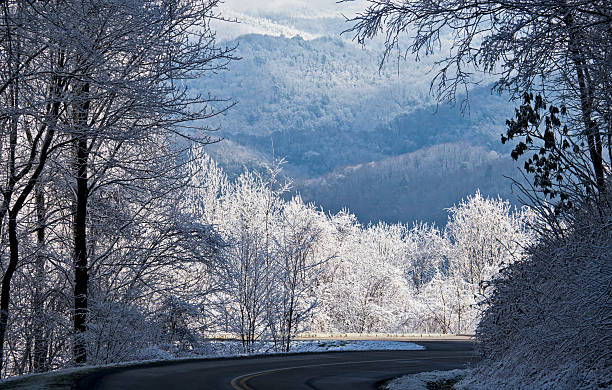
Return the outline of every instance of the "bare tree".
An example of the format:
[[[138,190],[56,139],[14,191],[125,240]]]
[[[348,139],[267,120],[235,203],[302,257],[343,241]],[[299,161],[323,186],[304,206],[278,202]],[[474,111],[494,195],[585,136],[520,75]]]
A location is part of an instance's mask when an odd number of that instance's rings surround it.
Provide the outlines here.
[[[74,324],[75,337],[74,356],[76,363],[86,363],[86,347],[81,335],[86,331],[88,299],[88,270],[91,264],[88,260],[88,209],[92,193],[108,184],[132,185],[139,180],[154,180],[176,170],[172,155],[164,156],[169,163],[166,169],[149,154],[142,154],[138,144],[148,145],[165,141],[167,135],[176,134],[207,143],[209,139],[207,135],[183,132],[181,127],[188,122],[210,118],[218,113],[208,105],[213,99],[190,95],[180,81],[198,77],[203,73],[222,68],[231,59],[230,50],[218,47],[208,23],[214,16],[215,0],[178,0],[153,5],[129,0],[119,2],[100,0],[95,2],[74,4],[66,1],[64,11],[71,11],[70,19],[61,22],[69,25],[71,34],[66,43],[70,56],[69,71],[73,79],[70,90],[72,99],[66,119],[73,156],[71,166],[73,204]],[[160,196],[152,191],[152,198]]]
[[[37,272],[44,271],[45,249],[58,252],[54,265],[60,273],[74,275],[73,310],[74,362],[81,364],[87,361],[86,339],[90,271],[95,265],[111,258],[128,228],[145,220],[160,207],[160,201],[173,191],[179,193],[185,177],[180,169],[182,148],[178,138],[205,144],[211,139],[197,121],[208,119],[229,107],[229,103],[213,97],[194,95],[184,86],[186,81],[223,68],[232,58],[232,49],[218,46],[208,22],[219,17],[215,12],[218,0],[180,0],[158,3],[146,3],[131,0],[82,2],[66,0],[56,2],[12,0],[1,2],[0,61],[5,71],[0,77],[0,143],[4,162],[0,219],[9,237],[8,263],[4,266],[0,302],[0,352],[7,332],[12,278],[24,258],[19,252],[19,230],[36,229],[38,242]],[[199,251],[193,240],[204,239],[206,229],[179,223],[180,217],[173,208],[166,208],[164,217],[158,220],[170,224],[160,228],[161,235],[174,251],[187,250]],[[124,219],[113,235],[96,235],[104,222],[92,218],[91,209],[104,204],[99,200],[112,193],[125,197]],[[69,207],[58,211],[55,236],[69,232],[72,271],[62,268],[64,251],[61,240],[51,247],[46,236],[48,223],[44,205],[45,195],[56,196],[52,201]],[[46,367],[42,357],[46,346],[39,323],[34,331],[35,366],[39,369]],[[38,224],[18,226],[20,211],[35,204],[39,206]],[[51,159],[57,176],[50,188],[39,181]],[[44,286],[40,283],[32,299],[36,311],[43,307]],[[204,259],[210,254],[200,252]],[[165,254],[166,261],[173,257]]]
[[[277,264],[276,269],[276,285],[274,298],[270,304],[270,314],[268,320],[273,339],[281,351],[289,352],[292,342],[300,327],[304,324],[316,307],[317,303],[316,298],[311,296],[312,287],[320,271],[320,265],[330,260],[333,256],[321,257],[326,256],[318,252],[317,247],[321,239],[321,228],[316,225],[316,211],[312,205],[304,205],[301,198],[297,197],[284,204],[280,221],[280,231],[274,239],[275,249],[274,260]]]
[[[0,84],[0,97],[2,104],[0,111],[0,141],[2,145],[1,152],[6,165],[3,171],[3,182],[0,190],[3,198],[0,207],[0,220],[3,228],[7,217],[6,227],[9,241],[9,258],[3,274],[0,298],[0,370],[3,363],[3,346],[9,318],[9,310],[11,291],[11,282],[20,260],[18,233],[18,223],[19,215],[33,191],[49,157],[57,147],[55,140],[58,130],[58,120],[63,110],[61,103],[67,80],[61,74],[65,60],[63,51],[52,43],[57,34],[47,34],[49,26],[44,19],[44,14],[35,13],[25,2],[13,1],[1,3],[2,17],[0,48],[0,62],[7,72],[3,72]]]

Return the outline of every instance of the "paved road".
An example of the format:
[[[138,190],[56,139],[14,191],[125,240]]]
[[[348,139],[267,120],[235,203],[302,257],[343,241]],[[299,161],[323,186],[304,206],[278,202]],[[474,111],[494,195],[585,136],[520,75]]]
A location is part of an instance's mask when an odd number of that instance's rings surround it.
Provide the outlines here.
[[[376,389],[378,383],[403,374],[435,370],[444,370],[464,367],[470,362],[476,361],[470,342],[460,341],[418,341],[427,349],[422,351],[388,351],[344,352],[290,355],[235,359],[225,359],[178,363],[127,369],[115,369],[101,375],[85,378],[79,382],[77,389],[108,390],[159,390],[163,389],[192,390],[238,390],[300,390],[304,389],[333,390],[349,389],[354,390]]]

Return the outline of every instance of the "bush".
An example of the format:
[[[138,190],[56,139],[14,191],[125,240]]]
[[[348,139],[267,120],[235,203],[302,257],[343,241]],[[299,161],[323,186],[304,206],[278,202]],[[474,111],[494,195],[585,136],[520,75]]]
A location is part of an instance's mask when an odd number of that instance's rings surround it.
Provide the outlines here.
[[[612,388],[612,316],[611,303],[612,287],[612,211],[610,198],[604,207],[588,206],[577,212],[564,237],[544,238],[529,250],[528,259],[508,265],[492,283],[493,292],[486,302],[486,308],[476,333],[479,349],[485,359],[470,376],[462,381],[459,388],[478,389],[581,389]]]

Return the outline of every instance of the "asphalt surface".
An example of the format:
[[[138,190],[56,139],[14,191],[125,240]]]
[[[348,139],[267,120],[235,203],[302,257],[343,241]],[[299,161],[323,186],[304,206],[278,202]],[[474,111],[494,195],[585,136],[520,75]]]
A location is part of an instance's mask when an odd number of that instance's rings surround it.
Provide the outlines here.
[[[473,353],[472,343],[464,341],[417,341],[427,349],[420,351],[390,351],[336,352],[226,359],[218,359],[154,365],[132,368],[116,368],[97,375],[83,378],[76,386],[77,390],[89,389],[96,390],[159,390],[164,389],[191,390],[224,389],[231,390],[300,390],[304,389],[333,390],[349,389],[354,390],[376,389],[381,383],[389,379],[406,374],[426,371],[462,368],[477,360]]]

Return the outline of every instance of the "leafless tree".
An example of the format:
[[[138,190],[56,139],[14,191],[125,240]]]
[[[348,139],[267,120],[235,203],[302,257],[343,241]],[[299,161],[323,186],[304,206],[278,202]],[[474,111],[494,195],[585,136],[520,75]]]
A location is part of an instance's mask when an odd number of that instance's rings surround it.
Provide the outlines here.
[[[0,60],[4,71],[0,76],[0,118],[1,152],[7,164],[3,171],[1,221],[8,234],[8,262],[4,265],[0,303],[0,351],[7,328],[13,275],[26,258],[18,253],[20,229],[38,231],[37,270],[44,270],[45,250],[57,251],[54,264],[60,274],[73,276],[73,358],[78,365],[87,361],[86,337],[90,272],[99,263],[107,264],[134,226],[151,220],[151,213],[159,212],[158,238],[153,232],[140,241],[143,256],[150,241],[161,240],[177,253],[182,250],[198,252],[197,239],[206,244],[206,228],[189,227],[176,210],[161,203],[177,198],[184,179],[180,158],[185,142],[207,143],[212,139],[198,121],[211,118],[231,105],[228,101],[190,93],[186,81],[223,68],[232,58],[232,49],[218,46],[208,22],[219,17],[216,13],[217,0],[176,0],[159,3],[127,0],[115,1],[98,0],[89,2],[65,0],[55,2],[11,0],[1,2]],[[38,224],[18,226],[19,214],[25,208],[40,211]],[[36,367],[44,367],[42,356],[45,342],[41,337],[41,327],[37,325],[35,340]],[[119,207],[115,223],[105,225],[108,215],[98,211],[114,200]],[[44,200],[61,205],[53,223],[48,220]],[[43,286],[39,285],[32,298],[38,311],[42,308]],[[54,167],[52,186],[40,181],[51,162]],[[53,237],[63,237],[51,247],[47,235],[49,226],[54,226]],[[72,248],[64,247],[62,241],[72,242]],[[165,262],[174,256],[165,253]],[[105,228],[115,228],[111,235]]]
[[[107,185],[120,184],[134,188],[135,183],[147,180],[152,182],[170,172],[175,172],[176,160],[174,155],[160,156],[150,152],[153,145],[168,142],[167,135],[174,134],[208,143],[209,137],[196,132],[184,133],[186,123],[206,119],[217,114],[210,105],[211,97],[191,96],[181,82],[197,77],[204,73],[223,68],[231,58],[231,50],[218,47],[208,23],[215,15],[216,0],[179,0],[157,4],[151,4],[128,0],[118,2],[100,0],[92,3],[65,3],[64,14],[71,13],[68,23],[71,34],[66,44],[71,55],[70,72],[73,79],[70,90],[73,99],[66,120],[69,126],[68,136],[73,150],[72,167],[70,171],[73,200],[73,210],[74,318],[75,343],[74,354],[76,363],[84,363],[86,359],[85,343],[80,336],[86,329],[86,321],[89,268],[88,253],[88,204],[95,191]],[[149,191],[151,200],[161,195],[157,192]]]
[[[0,62],[6,71],[2,73],[0,84],[0,139],[2,159],[7,162],[2,171],[3,181],[1,186],[2,200],[0,207],[0,220],[2,228],[6,226],[9,244],[9,256],[7,264],[3,268],[3,274],[0,298],[0,370],[3,363],[3,346],[8,322],[11,291],[11,282],[20,260],[18,232],[19,215],[31,196],[48,159],[59,145],[54,141],[57,136],[60,115],[65,111],[61,104],[61,99],[65,91],[66,79],[62,74],[65,60],[63,50],[52,42],[57,35],[49,33],[49,26],[42,15],[35,12],[23,1],[10,2],[1,3],[2,15],[0,46]]]

